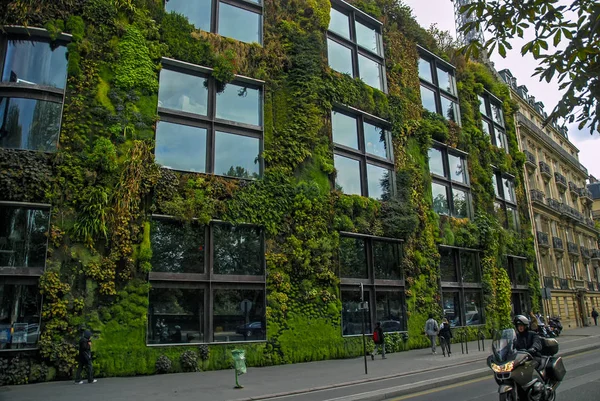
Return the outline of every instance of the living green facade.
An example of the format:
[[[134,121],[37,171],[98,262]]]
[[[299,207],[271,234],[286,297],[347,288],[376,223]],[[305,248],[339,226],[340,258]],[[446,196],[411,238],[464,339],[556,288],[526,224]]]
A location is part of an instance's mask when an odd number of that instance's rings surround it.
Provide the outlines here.
[[[244,348],[251,367],[362,355],[362,302],[368,301],[367,334],[378,320],[387,332],[389,352],[425,346],[422,328],[429,312],[445,318],[472,337],[509,324],[511,313],[538,308],[539,287],[522,173],[525,157],[518,149],[510,90],[484,65],[468,61],[451,49],[442,49],[434,34],[419,27],[408,9],[395,1],[239,0],[184,2],[177,0],[63,0],[42,2],[14,1],[0,7],[3,28],[0,94],[0,280],[1,286],[0,355],[6,384],[70,377],[76,358],[76,341],[83,327],[93,330],[96,374],[111,376],[229,368],[232,348]]]

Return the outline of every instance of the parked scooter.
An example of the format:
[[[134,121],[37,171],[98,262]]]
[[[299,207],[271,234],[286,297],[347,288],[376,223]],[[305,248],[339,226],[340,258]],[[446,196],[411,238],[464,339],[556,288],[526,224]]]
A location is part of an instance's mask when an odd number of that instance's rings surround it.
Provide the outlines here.
[[[563,328],[563,326],[561,322],[559,317],[555,316],[556,317],[548,317],[548,325],[552,328],[556,335],[557,336],[559,336]]]
[[[525,351],[519,351],[515,350],[516,333],[512,328],[501,331],[494,340],[492,348],[493,354],[487,360],[488,365],[494,372],[495,380],[499,386],[498,391],[500,401],[554,401],[556,397],[556,390],[565,376],[566,371],[561,357],[555,357],[558,351],[558,342],[554,339],[541,338],[543,348],[540,366],[531,354]]]

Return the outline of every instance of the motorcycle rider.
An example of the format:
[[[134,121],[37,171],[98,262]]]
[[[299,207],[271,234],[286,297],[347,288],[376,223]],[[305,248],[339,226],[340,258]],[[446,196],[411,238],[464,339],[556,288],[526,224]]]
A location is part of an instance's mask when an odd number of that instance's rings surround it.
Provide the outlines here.
[[[541,361],[539,357],[542,349],[542,344],[538,335],[533,331],[529,331],[529,319],[523,315],[516,315],[513,320],[517,333],[515,344],[515,348],[520,351],[526,351],[530,353],[539,366]]]

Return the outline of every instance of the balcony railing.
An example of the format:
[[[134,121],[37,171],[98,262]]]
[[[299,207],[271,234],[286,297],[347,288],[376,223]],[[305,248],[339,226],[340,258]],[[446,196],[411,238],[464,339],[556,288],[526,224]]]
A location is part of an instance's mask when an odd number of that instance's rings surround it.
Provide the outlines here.
[[[580,246],[580,250],[581,254],[583,257],[588,259],[591,258],[591,250],[584,247],[585,246]]]
[[[598,249],[592,249],[591,252],[591,258],[594,259],[600,259],[600,250]]]
[[[553,289],[554,287],[554,281],[553,277],[545,276],[543,279],[544,283],[544,287],[550,288]]]
[[[567,184],[566,177],[560,173],[558,172],[554,172],[556,184],[560,189],[561,186],[564,190],[565,189],[567,188]]]
[[[537,202],[541,204],[542,204],[546,203],[544,201],[545,197],[543,192],[539,190],[535,189],[531,189],[530,192],[531,198],[533,202]]]
[[[556,250],[564,250],[563,242],[561,238],[557,237],[552,237],[553,247]]]
[[[579,249],[578,245],[572,242],[567,242],[567,245],[568,253],[576,255],[580,254],[579,253]]]
[[[596,291],[596,289],[593,282],[590,281],[586,284],[588,284],[588,287],[589,291]]]
[[[584,217],[580,212],[573,208],[561,202],[560,206],[560,210],[563,216],[579,222],[582,223],[584,222]]]
[[[524,150],[524,153],[526,157],[526,164],[534,169],[537,168],[537,163],[535,155],[531,152],[527,150]]]
[[[560,278],[559,281],[560,289],[569,289],[568,280],[563,278]]]
[[[537,231],[537,237],[539,246],[550,247],[549,238],[548,234],[544,232],[540,231]]]
[[[546,175],[549,178],[551,178],[551,171],[550,167],[547,163],[543,161],[539,161],[540,169],[540,171],[542,175]]]
[[[590,190],[584,187],[583,187],[579,189],[579,196],[584,200],[591,203],[592,201],[593,203],[593,196]]]
[[[552,209],[557,212],[562,213],[561,203],[557,200],[551,198],[547,198],[547,205]]]
[[[584,224],[589,227],[595,229],[595,224],[593,220],[587,217],[585,217],[584,220]]]
[[[579,188],[575,183],[570,181],[568,184],[569,189],[573,196],[579,196],[580,193]]]

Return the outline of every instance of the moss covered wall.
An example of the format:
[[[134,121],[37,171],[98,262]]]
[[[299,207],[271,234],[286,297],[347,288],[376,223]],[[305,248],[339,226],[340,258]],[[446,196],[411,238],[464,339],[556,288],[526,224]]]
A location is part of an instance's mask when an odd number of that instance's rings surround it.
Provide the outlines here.
[[[81,326],[91,327],[99,334],[94,346],[98,375],[154,374],[157,358],[164,354],[174,361],[173,371],[183,370],[179,356],[186,350],[198,351],[198,347],[146,347],[146,334],[151,246],[149,236],[148,214],[157,212],[206,223],[212,219],[257,224],[266,231],[267,301],[268,342],[245,345],[249,364],[255,366],[357,356],[363,351],[359,338],[342,338],[340,288],[335,266],[340,230],[405,239],[403,266],[405,271],[409,342],[402,342],[399,335],[390,335],[391,351],[425,345],[421,331],[428,312],[440,313],[438,243],[481,248],[488,329],[506,324],[510,309],[510,288],[500,256],[507,253],[527,256],[532,270],[533,242],[529,234],[515,235],[501,228],[492,213],[491,163],[516,176],[523,234],[528,232],[526,202],[521,173],[524,160],[517,147],[508,92],[485,67],[455,57],[451,61],[457,64],[463,127],[421,113],[416,42],[439,54],[435,40],[413,20],[408,9],[391,0],[350,1],[382,22],[389,94],[327,68],[325,33],[328,27],[330,4],[327,0],[264,0],[264,46],[246,44],[194,29],[183,16],[163,12],[161,0],[69,0],[33,2],[19,0],[0,5],[0,23],[46,27],[54,36],[63,30],[74,35],[69,48],[69,73],[58,152],[52,155],[0,149],[0,181],[3,200],[51,203],[52,213],[47,269],[39,284],[44,297],[40,359],[33,366],[51,366],[52,375],[68,377],[75,362],[75,341]],[[152,162],[160,58],[168,57],[213,68],[213,77],[224,86],[238,73],[265,81],[264,120],[264,177],[251,183],[217,177],[162,170]],[[335,103],[352,106],[392,122],[398,194],[386,203],[330,190],[334,174],[331,138],[330,110]],[[432,210],[431,185],[426,156],[433,136],[470,153],[469,165],[476,218],[470,221],[440,218]],[[477,95],[485,88],[503,100],[512,155],[494,150],[479,128]],[[227,345],[211,345],[201,351],[203,369],[228,368]],[[537,289],[535,273],[531,271],[532,289]]]

